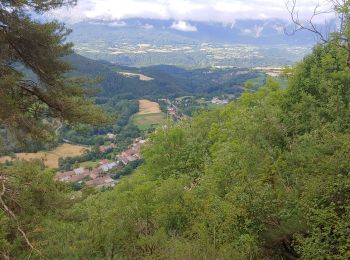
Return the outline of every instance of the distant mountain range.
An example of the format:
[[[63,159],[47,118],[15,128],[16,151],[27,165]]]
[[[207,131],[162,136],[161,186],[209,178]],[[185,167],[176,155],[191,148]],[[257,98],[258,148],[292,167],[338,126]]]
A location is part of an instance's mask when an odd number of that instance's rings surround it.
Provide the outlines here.
[[[225,24],[221,23],[166,20],[140,19],[128,19],[124,20],[112,21],[107,22],[95,20],[87,21],[71,25],[74,31],[72,38],[83,38],[88,39],[91,37],[97,37],[104,39],[113,37],[118,42],[122,41],[126,43],[165,44],[177,44],[207,42],[213,44],[239,44],[272,45],[284,44],[293,45],[310,45],[315,43],[315,36],[310,33],[301,31],[292,36],[285,35],[284,28],[291,33],[293,26],[289,22],[281,20],[239,20],[235,22]]]
[[[264,66],[280,66],[292,64],[301,59],[316,42],[315,35],[304,31],[299,32],[292,36],[285,34],[285,30],[291,32],[293,27],[290,23],[280,20],[239,20],[233,23],[221,24],[223,23],[165,20],[139,19],[125,19],[127,20],[107,21],[91,20],[69,25],[74,30],[68,40],[75,42],[76,52],[90,58],[106,60],[117,64],[131,66],[147,66],[163,64],[192,67],[221,66],[236,66],[241,67]]]

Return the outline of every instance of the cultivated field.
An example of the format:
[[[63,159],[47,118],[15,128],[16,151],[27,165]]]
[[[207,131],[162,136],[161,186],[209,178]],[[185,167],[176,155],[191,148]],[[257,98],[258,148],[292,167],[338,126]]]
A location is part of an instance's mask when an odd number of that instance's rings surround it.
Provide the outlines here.
[[[151,128],[156,127],[162,123],[165,119],[165,115],[162,113],[158,113],[154,114],[138,114],[133,117],[133,120],[134,124],[138,126],[140,130],[146,130]]]
[[[145,75],[136,73],[124,72],[119,72],[119,74],[121,74],[127,77],[137,77],[140,79],[138,80],[145,81],[151,81],[155,79],[150,77],[149,77]]]
[[[157,102],[153,102],[148,100],[139,100],[139,110],[140,112],[133,116],[133,120],[134,124],[138,126],[140,130],[146,130],[151,128],[156,127],[160,124],[165,120],[165,114],[161,112],[159,104]]]
[[[153,102],[148,100],[139,100],[139,113],[137,114],[141,115],[150,114],[161,113],[160,107],[158,103],[157,102]]]
[[[16,154],[16,159],[23,160],[27,160],[38,159],[43,160],[45,165],[51,168],[58,168],[58,162],[59,158],[72,157],[82,155],[88,148],[84,146],[75,145],[69,144],[63,144],[51,151],[46,152],[30,153],[20,153]],[[9,161],[14,160],[10,157],[6,156],[7,157],[0,157],[0,163],[5,163],[7,159]]]

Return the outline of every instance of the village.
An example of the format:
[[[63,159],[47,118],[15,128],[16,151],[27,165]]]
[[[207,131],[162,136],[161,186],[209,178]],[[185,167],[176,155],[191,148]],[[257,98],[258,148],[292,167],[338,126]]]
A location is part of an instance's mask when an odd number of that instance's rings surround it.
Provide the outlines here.
[[[99,167],[81,167],[74,169],[70,171],[56,173],[54,179],[61,182],[82,184],[88,187],[101,188],[107,188],[114,187],[118,182],[118,180],[113,178],[111,172],[115,170],[121,169],[133,162],[142,159],[140,150],[142,146],[147,143],[147,140],[143,140],[142,138],[137,138],[131,146],[126,150],[121,153],[115,157],[115,160],[111,160],[103,159],[99,161]],[[108,146],[102,146],[98,149],[102,152],[108,149],[113,149],[117,147],[117,144],[112,144]]]

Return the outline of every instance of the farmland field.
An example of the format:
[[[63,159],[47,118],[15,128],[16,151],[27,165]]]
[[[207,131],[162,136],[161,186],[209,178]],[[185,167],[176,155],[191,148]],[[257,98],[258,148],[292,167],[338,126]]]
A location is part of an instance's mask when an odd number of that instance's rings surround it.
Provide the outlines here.
[[[138,126],[140,130],[146,130],[150,128],[156,127],[160,124],[165,120],[165,116],[164,113],[157,113],[153,114],[136,114],[133,118],[133,120],[134,124]]]
[[[160,124],[165,120],[165,114],[161,112],[159,104],[157,102],[153,102],[148,100],[140,100],[139,103],[139,110],[140,112],[134,115],[132,119],[134,124],[138,126],[140,130],[146,130],[151,128],[156,127]]]
[[[150,114],[161,113],[160,107],[158,103],[157,102],[153,102],[148,100],[139,100],[139,113],[137,114]]]
[[[137,77],[140,79],[138,80],[145,81],[151,81],[155,79],[150,77],[149,77],[145,75],[136,73],[124,72],[119,72],[119,74],[121,74],[127,77]]]
[[[48,167],[53,168],[58,168],[58,162],[59,158],[72,157],[81,155],[90,148],[83,146],[68,144],[63,144],[51,151],[44,152],[30,153],[20,153],[16,154],[16,159],[23,160],[29,160],[36,159],[43,160],[45,165]],[[11,157],[7,156],[3,157],[0,157],[0,163],[4,163],[4,162],[13,160]]]

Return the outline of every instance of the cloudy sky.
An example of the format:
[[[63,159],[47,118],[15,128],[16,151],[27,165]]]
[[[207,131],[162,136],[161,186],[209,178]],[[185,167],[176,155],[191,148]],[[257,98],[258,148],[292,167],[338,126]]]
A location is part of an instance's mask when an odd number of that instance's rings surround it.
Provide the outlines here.
[[[165,19],[201,21],[233,22],[238,19],[261,19],[276,18],[289,19],[285,4],[285,0],[78,0],[78,6],[69,9],[65,8],[54,12],[55,16],[68,22],[76,22],[87,19],[114,20],[129,18],[142,18]],[[326,0],[298,0],[298,7],[301,17],[307,17],[312,13],[314,6],[318,3]],[[186,26],[180,22],[173,26]]]

